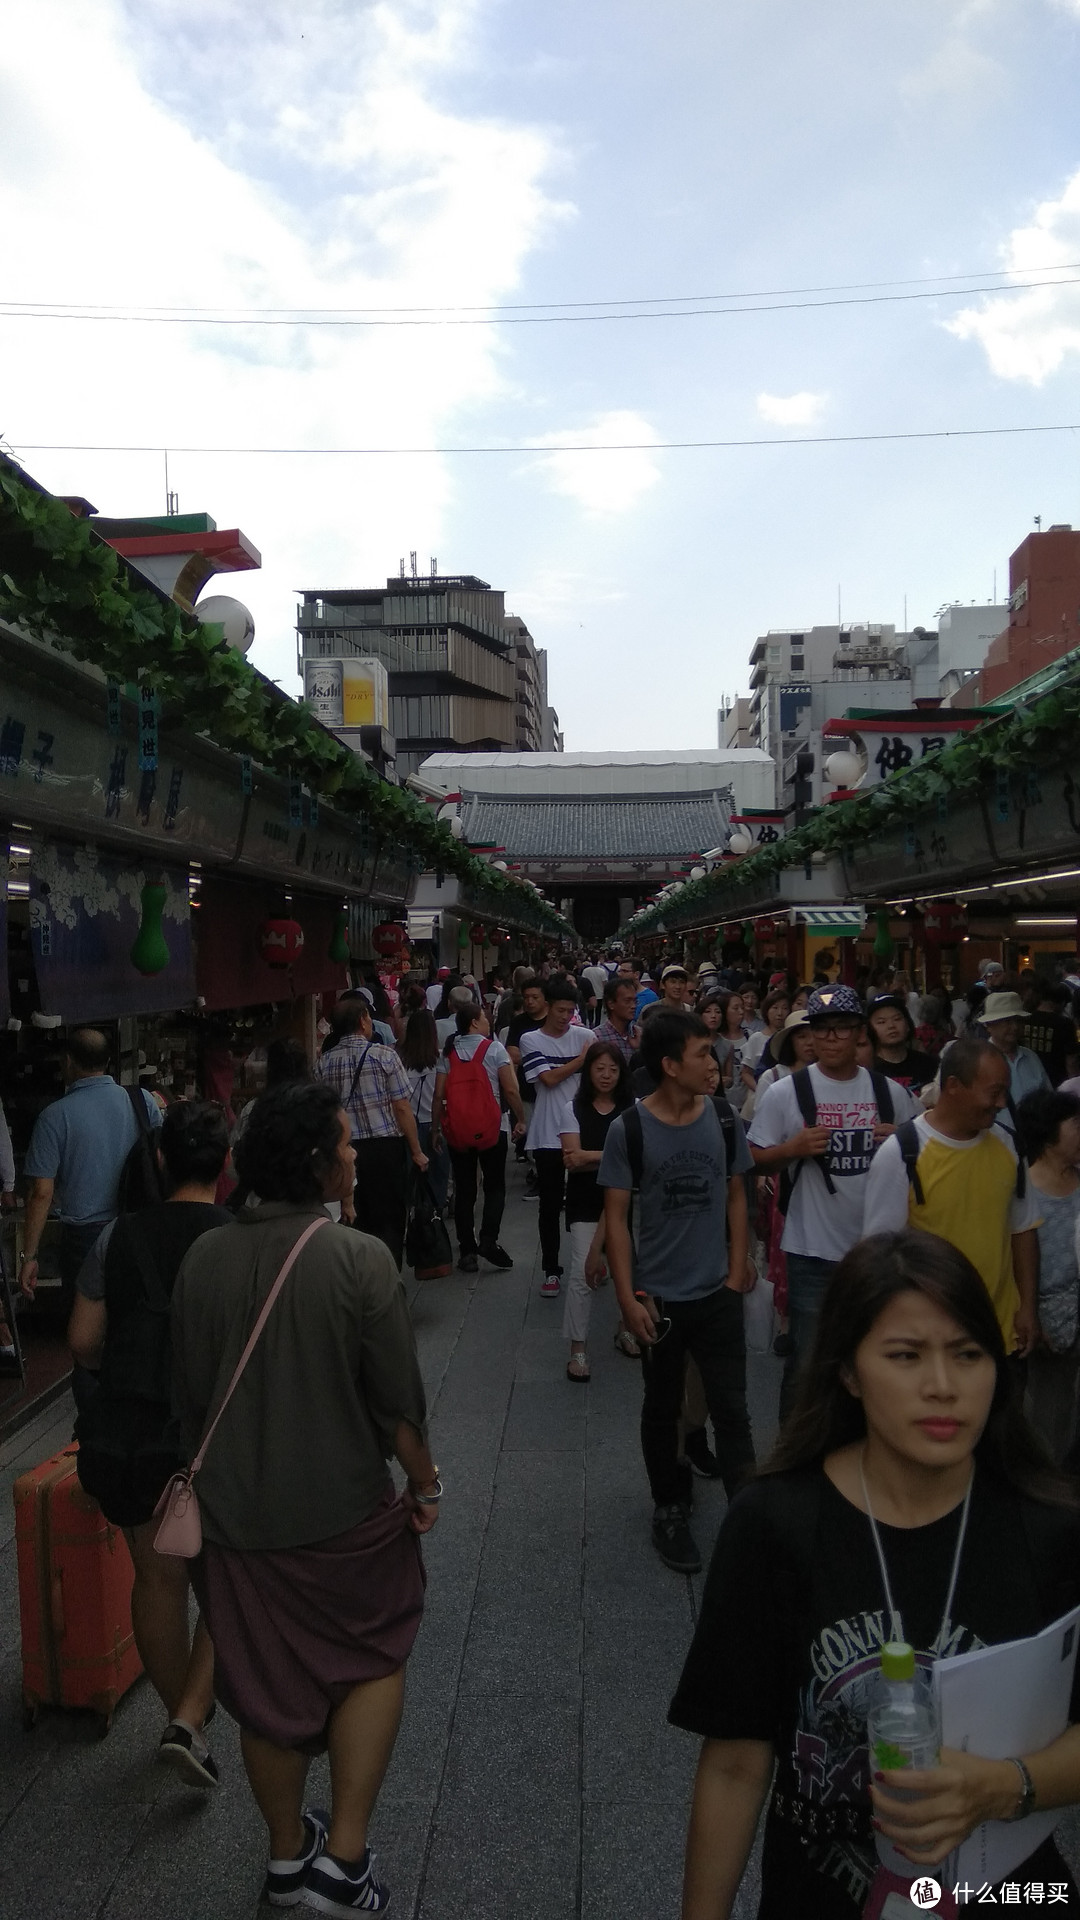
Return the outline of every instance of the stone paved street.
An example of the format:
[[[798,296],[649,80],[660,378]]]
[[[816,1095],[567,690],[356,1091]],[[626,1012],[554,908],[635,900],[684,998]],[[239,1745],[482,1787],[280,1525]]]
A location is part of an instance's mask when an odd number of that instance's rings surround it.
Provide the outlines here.
[[[517,1261],[513,1273],[451,1278],[414,1288],[413,1313],[448,1497],[427,1551],[429,1604],[410,1667],[405,1720],[372,1833],[402,1920],[626,1920],[674,1920],[696,1741],[666,1726],[665,1712],[692,1629],[700,1585],[666,1571],[648,1542],[649,1503],[637,1446],[638,1368],[613,1351],[614,1303],[609,1288],[597,1296],[589,1388],[565,1381],[560,1305],[537,1296],[536,1214],[514,1169],[503,1240]],[[79,1717],[50,1713],[26,1736],[18,1712],[19,1643],[10,1486],[17,1474],[65,1443],[72,1420],[67,1401],[15,1436],[1,1452],[3,1701],[0,1723],[0,1920],[145,1920],[160,1910],[172,1920],[250,1920],[257,1910],[264,1855],[263,1831],[243,1778],[235,1728],[220,1715],[213,1740],[224,1783],[212,1799],[187,1792],[151,1761],[163,1716],[145,1681],[120,1706],[109,1738],[99,1743]],[[779,1362],[750,1357],[751,1393],[759,1451],[773,1433]],[[696,1480],[696,1527],[704,1550],[710,1547],[725,1504],[720,1489]],[[751,1920],[755,1907],[751,1870],[735,1920]],[[312,1798],[325,1796],[325,1763],[314,1764]]]
[[[638,1367],[615,1353],[613,1293],[601,1291],[594,1314],[593,1380],[587,1389],[565,1381],[560,1304],[537,1296],[536,1205],[522,1198],[522,1172],[514,1168],[503,1240],[517,1262],[513,1273],[454,1277],[415,1288],[412,1308],[429,1396],[433,1441],[448,1486],[444,1510],[427,1550],[429,1604],[410,1667],[405,1721],[372,1832],[401,1920],[563,1920],[675,1915],[695,1741],[665,1725],[666,1706],[693,1628],[697,1582],[663,1569],[648,1542],[649,1503],[637,1446]],[[152,1761],[162,1713],[145,1680],[121,1704],[108,1739],[98,1743],[77,1716],[49,1714],[26,1736],[18,1714],[19,1638],[10,1485],[19,1472],[63,1445],[71,1430],[69,1401],[17,1434],[1,1452],[3,1709],[0,1721],[1,1920],[40,1914],[50,1920],[145,1920],[158,1909],[177,1920],[254,1915],[263,1869],[264,1835],[243,1777],[235,1729],[220,1715],[213,1740],[224,1783],[212,1800],[186,1791]],[[770,1430],[780,1363],[753,1362],[758,1436]],[[701,1545],[710,1545],[724,1504],[721,1490],[696,1481]],[[325,1793],[323,1762],[312,1773],[315,1800]]]

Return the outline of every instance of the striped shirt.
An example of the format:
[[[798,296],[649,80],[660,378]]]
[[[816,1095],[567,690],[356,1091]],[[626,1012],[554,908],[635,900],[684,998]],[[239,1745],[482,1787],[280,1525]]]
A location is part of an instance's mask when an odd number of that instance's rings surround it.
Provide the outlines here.
[[[353,1138],[364,1140],[396,1137],[401,1132],[392,1104],[397,1099],[409,1100],[411,1095],[410,1080],[395,1050],[375,1042],[367,1042],[354,1035],[319,1057],[315,1065],[315,1077],[335,1087],[349,1115]]]

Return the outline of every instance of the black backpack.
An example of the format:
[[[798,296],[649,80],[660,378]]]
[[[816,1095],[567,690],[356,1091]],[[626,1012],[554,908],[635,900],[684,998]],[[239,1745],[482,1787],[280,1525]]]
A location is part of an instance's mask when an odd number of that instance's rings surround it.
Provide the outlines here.
[[[917,1167],[922,1144],[918,1133],[915,1116],[900,1125],[896,1131],[908,1183],[912,1187],[916,1204],[922,1207],[925,1203],[925,1197]],[[1011,1096],[1007,1094],[1007,1105],[1013,1124],[1013,1140],[1017,1155],[1017,1168],[1015,1192],[1018,1199],[1023,1199],[1026,1192],[1027,1170],[1015,1106]]]
[[[777,1202],[780,1212],[786,1214],[794,1187],[808,1158],[820,1169],[828,1191],[832,1195],[836,1192],[826,1154],[819,1156],[809,1156],[797,1160],[793,1168],[790,1163],[784,1165],[781,1172]],[[809,1067],[801,1067],[792,1076],[793,1089],[804,1125],[811,1128],[817,1125],[817,1109]],[[895,1111],[889,1078],[878,1070],[869,1068],[880,1123],[887,1125],[893,1124]]]
[[[134,1112],[138,1128],[137,1138],[126,1159],[120,1175],[117,1199],[117,1213],[130,1213],[160,1202],[165,1198],[164,1184],[158,1165],[154,1142],[154,1136],[142,1091],[138,1086],[129,1086],[126,1090]]]
[[[636,1104],[625,1110],[622,1116],[629,1163],[635,1190],[640,1190],[644,1164],[643,1130],[640,1114]],[[738,1118],[727,1099],[714,1093],[711,1099],[723,1136],[727,1176],[731,1176],[736,1155]]]

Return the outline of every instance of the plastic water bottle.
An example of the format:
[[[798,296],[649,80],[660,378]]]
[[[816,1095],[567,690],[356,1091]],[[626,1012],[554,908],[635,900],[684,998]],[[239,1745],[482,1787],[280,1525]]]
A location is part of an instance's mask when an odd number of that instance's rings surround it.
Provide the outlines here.
[[[940,1765],[940,1722],[930,1674],[917,1666],[913,1647],[903,1642],[890,1642],[881,1647],[880,1674],[875,1682],[866,1724],[871,1772],[926,1769]],[[876,1850],[883,1865],[899,1876],[910,1879],[922,1870],[898,1852],[882,1834],[875,1833]]]

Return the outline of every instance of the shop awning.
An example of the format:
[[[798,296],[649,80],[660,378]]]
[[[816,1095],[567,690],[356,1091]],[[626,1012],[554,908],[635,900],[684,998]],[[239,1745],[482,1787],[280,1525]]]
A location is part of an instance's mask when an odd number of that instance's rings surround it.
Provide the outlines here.
[[[788,917],[790,924],[801,923],[811,932],[838,938],[854,938],[864,929],[866,918],[864,906],[808,906],[796,905],[788,909]]]
[[[32,948],[42,1011],[70,1023],[110,1019],[133,1014],[170,1011],[192,1003],[195,993],[187,869],[134,864],[91,847],[45,842],[35,848],[32,860],[30,914]],[[150,975],[139,972],[130,956],[143,918],[142,893],[149,880],[165,886],[165,901],[160,923],[168,953],[167,962]]]
[[[341,904],[326,896],[295,893],[287,909],[284,894],[277,889],[209,872],[203,878],[198,916],[196,974],[198,992],[208,1011],[286,1000],[313,992],[340,992],[349,984],[346,966],[328,957]],[[287,970],[268,966],[261,949],[261,930],[269,917],[295,917],[304,931],[304,946],[294,966]]]

